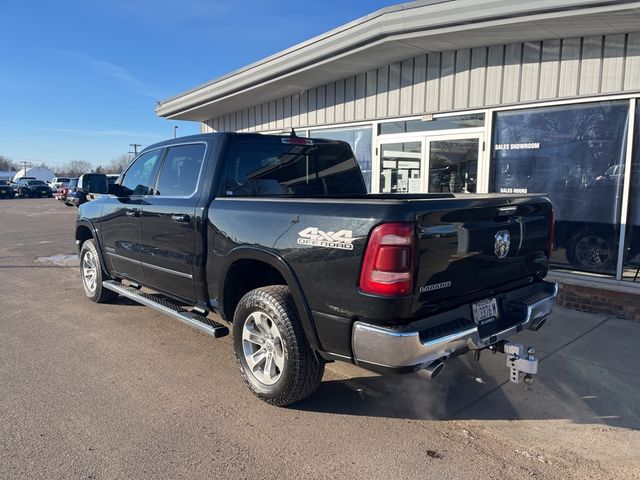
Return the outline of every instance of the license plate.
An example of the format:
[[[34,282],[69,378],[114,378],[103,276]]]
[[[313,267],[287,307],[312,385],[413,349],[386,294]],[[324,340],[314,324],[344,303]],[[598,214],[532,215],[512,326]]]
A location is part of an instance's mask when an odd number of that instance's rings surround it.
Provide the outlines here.
[[[472,304],[472,311],[474,320],[477,325],[480,325],[486,323],[491,320],[497,319],[499,315],[497,303],[496,298],[492,298],[485,300]]]

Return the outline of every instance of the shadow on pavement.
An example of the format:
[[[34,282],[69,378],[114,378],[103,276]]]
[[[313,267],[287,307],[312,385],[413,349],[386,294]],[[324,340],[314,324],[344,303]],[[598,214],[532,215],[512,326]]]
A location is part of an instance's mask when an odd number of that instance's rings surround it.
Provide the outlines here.
[[[297,409],[327,413],[397,418],[445,420],[569,420],[575,423],[598,424],[640,430],[640,375],[633,369],[638,363],[639,353],[627,359],[628,366],[606,356],[609,337],[616,342],[621,356],[627,356],[640,339],[640,323],[613,319],[603,322],[551,354],[540,352],[539,372],[532,386],[509,383],[505,356],[483,352],[479,363],[469,354],[449,361],[444,371],[436,380],[425,380],[415,374],[384,376],[371,375],[353,367],[358,373],[352,379],[324,381],[315,395],[293,406]],[[339,366],[330,369],[340,370]]]

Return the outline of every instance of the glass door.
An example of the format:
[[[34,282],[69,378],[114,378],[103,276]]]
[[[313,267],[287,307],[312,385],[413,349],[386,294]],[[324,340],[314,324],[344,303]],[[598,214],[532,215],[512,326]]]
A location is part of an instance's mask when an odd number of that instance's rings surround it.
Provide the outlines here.
[[[484,143],[482,134],[428,136],[426,142],[428,177],[428,192],[435,193],[443,192],[452,193],[473,193],[477,192],[478,176],[478,163]]]
[[[378,189],[379,193],[417,193],[424,192],[423,180],[424,165],[423,150],[424,138],[409,139],[404,137],[401,141],[379,144],[379,179]]]

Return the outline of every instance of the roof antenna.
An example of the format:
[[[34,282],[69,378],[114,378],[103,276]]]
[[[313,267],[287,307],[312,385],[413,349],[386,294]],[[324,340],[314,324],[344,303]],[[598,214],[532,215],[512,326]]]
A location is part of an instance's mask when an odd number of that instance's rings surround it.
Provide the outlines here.
[[[292,137],[297,137],[297,135],[293,127],[289,127],[291,128],[286,128],[282,130],[281,134],[286,135],[288,135]]]

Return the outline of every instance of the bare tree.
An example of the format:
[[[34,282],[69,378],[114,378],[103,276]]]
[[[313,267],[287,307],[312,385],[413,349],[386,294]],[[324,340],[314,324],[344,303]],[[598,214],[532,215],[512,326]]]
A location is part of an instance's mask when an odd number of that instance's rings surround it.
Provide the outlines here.
[[[9,158],[2,155],[0,155],[0,171],[17,171],[19,168],[16,162],[15,162]]]
[[[73,160],[69,162],[64,168],[65,172],[72,177],[78,177],[83,174],[92,171],[92,166],[90,162],[82,160]]]
[[[116,158],[111,161],[104,169],[105,172],[118,174],[123,172],[129,164],[130,164],[134,157],[132,154],[123,154]]]

